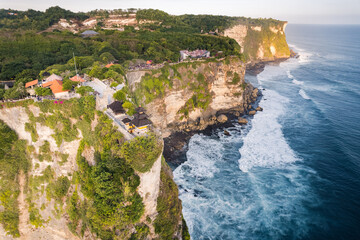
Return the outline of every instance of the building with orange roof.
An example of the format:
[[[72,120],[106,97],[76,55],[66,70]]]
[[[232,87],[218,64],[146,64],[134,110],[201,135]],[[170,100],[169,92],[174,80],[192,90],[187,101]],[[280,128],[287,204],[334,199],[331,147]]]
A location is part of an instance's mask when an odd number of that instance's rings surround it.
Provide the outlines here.
[[[80,82],[81,83],[86,81],[78,75],[76,75],[71,78],[69,79],[72,81],[76,82]]]
[[[26,83],[25,86],[25,88],[30,88],[28,87],[35,88],[33,87],[37,86],[38,82],[38,79],[31,81]]]
[[[52,80],[54,81],[47,82],[42,85],[42,87],[49,87],[56,98],[59,98],[64,97],[68,95],[69,90],[63,90],[62,83],[63,85],[62,81],[58,80]]]
[[[109,63],[111,64],[108,64],[104,67],[109,68],[112,66],[116,64],[113,63]]]

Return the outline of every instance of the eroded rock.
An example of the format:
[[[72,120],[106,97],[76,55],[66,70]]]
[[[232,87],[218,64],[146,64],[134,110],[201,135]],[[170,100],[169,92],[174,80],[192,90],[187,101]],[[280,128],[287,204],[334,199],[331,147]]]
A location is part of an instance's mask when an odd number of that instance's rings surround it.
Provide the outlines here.
[[[224,114],[222,114],[217,117],[217,121],[221,123],[225,123],[228,119]]]

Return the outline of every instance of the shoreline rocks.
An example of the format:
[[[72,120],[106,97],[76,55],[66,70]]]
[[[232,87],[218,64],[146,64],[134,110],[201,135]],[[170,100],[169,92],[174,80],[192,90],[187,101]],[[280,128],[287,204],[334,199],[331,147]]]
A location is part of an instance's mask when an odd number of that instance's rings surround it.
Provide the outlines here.
[[[265,67],[267,64],[274,65],[280,64],[281,62],[285,61],[290,58],[278,58],[274,60],[264,61],[255,61],[247,63],[246,68],[246,73],[252,76],[255,76],[259,74],[263,71],[264,71]],[[292,57],[298,58],[298,55],[296,54]]]
[[[222,114],[217,117],[217,121],[220,123],[224,123],[228,120],[227,116],[226,116],[223,114]]]
[[[244,125],[248,123],[248,120],[244,118],[240,117],[238,119],[238,123],[242,125]]]
[[[252,110],[251,112],[250,110],[248,114],[251,116],[255,115],[257,111],[256,110]]]
[[[186,161],[186,156],[184,153],[187,151],[189,139],[195,134],[199,134],[211,135],[219,129],[230,127],[236,122],[242,125],[248,124],[248,120],[243,115],[253,116],[257,111],[252,108],[257,106],[259,100],[262,95],[260,90],[256,88],[247,90],[243,103],[238,107],[233,109],[229,109],[218,112],[213,115],[206,118],[200,118],[195,121],[190,121],[183,123],[179,123],[179,125],[174,125],[170,126],[171,132],[168,136],[164,138],[164,150],[163,154],[166,160],[173,169],[185,161]],[[229,133],[226,129],[222,129],[224,135],[229,136]]]

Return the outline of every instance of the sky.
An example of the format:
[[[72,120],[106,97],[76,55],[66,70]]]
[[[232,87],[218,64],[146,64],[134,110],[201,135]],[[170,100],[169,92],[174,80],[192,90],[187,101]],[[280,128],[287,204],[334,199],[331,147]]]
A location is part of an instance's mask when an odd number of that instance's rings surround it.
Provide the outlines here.
[[[105,9],[148,8],[159,9],[175,15],[186,14],[206,14],[236,16],[272,18],[289,21],[289,23],[320,24],[360,24],[360,0],[102,0],[6,0],[0,0],[0,8],[22,10],[33,9],[42,11],[52,6],[57,6],[74,11],[82,11],[84,12],[96,9]]]

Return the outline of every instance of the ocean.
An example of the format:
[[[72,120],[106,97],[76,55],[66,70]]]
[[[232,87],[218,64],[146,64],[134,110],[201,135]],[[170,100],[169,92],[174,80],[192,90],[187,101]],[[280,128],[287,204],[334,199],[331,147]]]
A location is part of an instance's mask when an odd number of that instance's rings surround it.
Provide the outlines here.
[[[190,139],[185,162],[174,169],[174,178],[179,187],[180,197],[183,204],[183,214],[188,226],[192,239],[344,239],[360,239],[360,34],[360,26],[340,25],[290,25],[286,28],[287,40],[290,47],[300,54],[298,59],[290,59],[277,66],[268,65],[263,72],[256,76],[246,76],[246,80],[262,90],[263,96],[259,104],[264,110],[253,117],[246,126],[235,125],[227,129],[232,136],[225,136],[222,129],[215,131],[211,135],[197,134]]]

